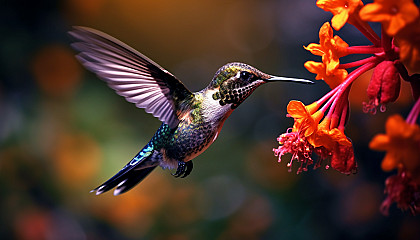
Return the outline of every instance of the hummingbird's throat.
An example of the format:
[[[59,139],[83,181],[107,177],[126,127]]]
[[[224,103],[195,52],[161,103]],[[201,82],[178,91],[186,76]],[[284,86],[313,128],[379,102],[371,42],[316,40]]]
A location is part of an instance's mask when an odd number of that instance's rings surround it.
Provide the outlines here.
[[[220,106],[224,106],[228,104],[231,104],[231,108],[234,109],[238,107],[246,98],[250,96],[253,91],[260,85],[264,82],[256,82],[254,83],[249,85],[243,86],[239,86],[239,84],[235,83],[223,85],[219,88],[219,91],[216,91],[212,96],[213,99],[219,101]]]

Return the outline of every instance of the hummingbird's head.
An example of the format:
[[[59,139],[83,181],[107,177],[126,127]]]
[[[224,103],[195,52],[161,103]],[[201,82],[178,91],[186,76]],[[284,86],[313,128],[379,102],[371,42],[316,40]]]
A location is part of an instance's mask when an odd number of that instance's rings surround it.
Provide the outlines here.
[[[229,63],[221,67],[215,74],[213,79],[207,89],[212,90],[216,90],[212,96],[214,100],[218,100],[221,105],[231,104],[232,109],[236,108],[240,104],[259,86],[267,82],[282,81],[289,81],[305,83],[313,83],[308,80],[273,76],[262,72],[259,70],[247,64],[234,62],[235,63]]]

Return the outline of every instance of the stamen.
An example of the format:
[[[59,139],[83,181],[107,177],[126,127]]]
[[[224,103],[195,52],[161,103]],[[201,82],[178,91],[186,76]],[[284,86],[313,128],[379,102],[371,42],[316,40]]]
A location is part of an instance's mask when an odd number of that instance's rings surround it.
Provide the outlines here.
[[[380,110],[381,112],[385,112],[386,110],[386,105],[385,104],[381,104],[380,106]]]

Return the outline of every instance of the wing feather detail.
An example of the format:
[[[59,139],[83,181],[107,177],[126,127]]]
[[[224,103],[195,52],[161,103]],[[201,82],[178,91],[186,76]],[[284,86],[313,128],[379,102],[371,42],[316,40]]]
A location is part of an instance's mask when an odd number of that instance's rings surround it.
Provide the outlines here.
[[[175,128],[179,122],[178,113],[184,111],[187,104],[179,104],[182,102],[191,102],[193,98],[193,94],[173,75],[148,58],[132,48],[118,40],[106,34],[96,30],[84,27],[76,27],[68,33],[76,40],[72,45],[73,48],[80,52],[76,57],[86,68],[95,73],[98,77],[107,82],[108,86],[116,91],[116,93],[124,97],[128,102],[132,102],[139,108],[144,108],[146,112],[150,113],[157,118],[171,127]]]

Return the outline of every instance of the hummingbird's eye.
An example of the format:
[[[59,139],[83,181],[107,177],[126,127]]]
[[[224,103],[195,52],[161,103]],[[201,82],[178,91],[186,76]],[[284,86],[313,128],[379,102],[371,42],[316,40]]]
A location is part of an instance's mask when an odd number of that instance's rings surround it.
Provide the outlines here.
[[[243,80],[247,81],[251,79],[253,75],[250,73],[246,71],[242,71],[240,74],[240,78]]]

